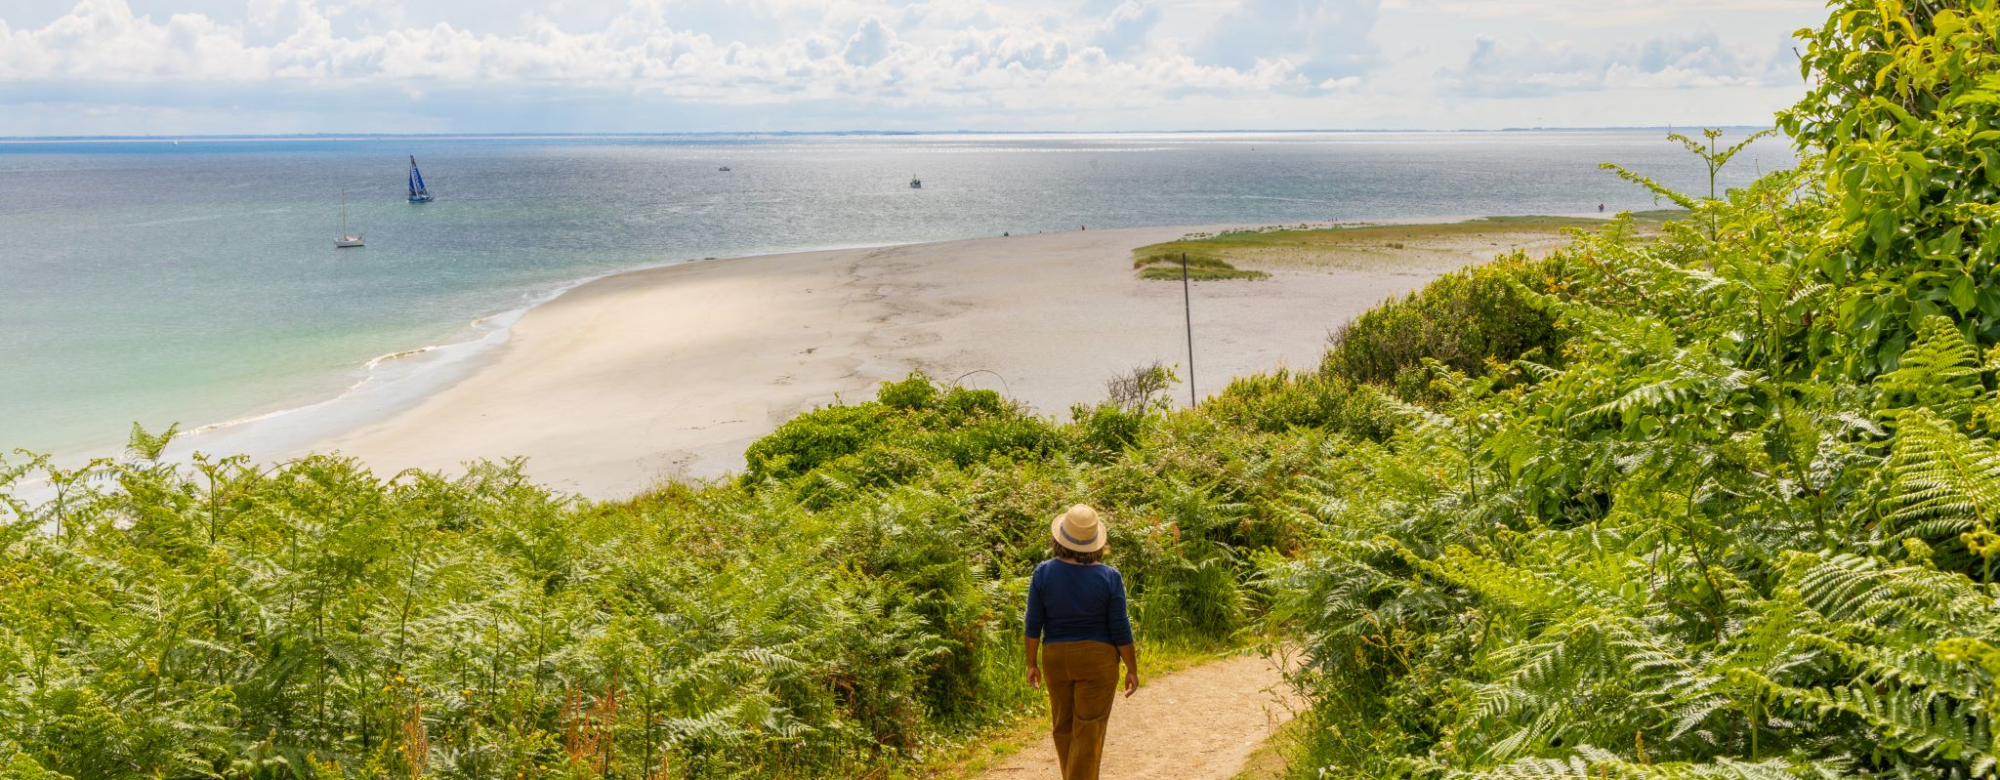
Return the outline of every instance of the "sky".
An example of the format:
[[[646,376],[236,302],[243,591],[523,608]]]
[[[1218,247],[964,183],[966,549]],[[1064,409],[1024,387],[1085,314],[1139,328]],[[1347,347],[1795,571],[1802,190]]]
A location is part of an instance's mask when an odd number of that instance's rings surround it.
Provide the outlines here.
[[[1827,15],[1819,0],[732,0],[0,0],[0,136],[339,133],[574,133],[919,130],[1070,131],[1280,129],[1491,129],[1519,127],[1763,125],[1804,92],[1791,35]]]

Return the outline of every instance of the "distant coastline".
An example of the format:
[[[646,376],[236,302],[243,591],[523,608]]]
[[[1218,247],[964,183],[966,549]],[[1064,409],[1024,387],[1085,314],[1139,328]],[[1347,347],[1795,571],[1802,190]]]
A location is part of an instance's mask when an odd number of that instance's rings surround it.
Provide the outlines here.
[[[1443,129],[1391,128],[1171,130],[1111,130],[1103,131],[1037,130],[886,130],[794,131],[614,132],[588,133],[431,133],[409,134],[360,133],[264,134],[177,134],[77,136],[0,136],[0,143],[68,143],[89,142],[120,143],[234,141],[350,141],[395,140],[427,141],[450,140],[565,140],[671,138],[813,138],[953,136],[1143,136],[1258,135],[1275,136],[1326,134],[1349,135],[1384,134],[1434,134],[1439,135],[1536,132],[1567,133],[1658,131],[1662,132],[1685,131],[1691,126],[1535,126]],[[1771,125],[1722,125],[1721,130],[1749,132],[1770,129]]]

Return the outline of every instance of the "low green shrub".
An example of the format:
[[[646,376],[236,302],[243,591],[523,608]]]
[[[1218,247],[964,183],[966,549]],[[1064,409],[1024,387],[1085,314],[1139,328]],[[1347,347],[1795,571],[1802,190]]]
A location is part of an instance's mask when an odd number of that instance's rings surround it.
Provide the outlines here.
[[[906,411],[919,411],[933,408],[939,402],[941,394],[932,380],[921,372],[916,372],[903,380],[895,382],[884,382],[877,394],[877,401],[891,408]]]
[[[1218,395],[1204,402],[1203,411],[1234,426],[1272,433],[1298,428],[1315,428],[1341,432],[1350,436],[1378,441],[1385,439],[1397,426],[1396,416],[1380,393],[1367,385],[1359,385],[1343,377],[1312,373],[1295,374],[1284,368],[1270,374],[1237,378]]]
[[[1085,456],[1101,462],[1114,459],[1126,449],[1136,444],[1148,425],[1148,413],[1129,410],[1112,403],[1102,403],[1093,406],[1077,405],[1072,408],[1073,432]]]
[[[925,445],[933,454],[961,467],[998,458],[1009,460],[1028,460],[1055,456],[1064,449],[1064,439],[1054,425],[1037,417],[1016,413],[968,419],[946,430],[930,434]]]
[[[1540,290],[1554,270],[1548,261],[1531,260],[1518,253],[1480,266],[1443,275],[1419,291],[1372,309],[1339,329],[1322,364],[1321,372],[1355,382],[1395,384],[1398,373],[1432,358],[1453,369],[1475,377],[1486,372],[1489,361],[1507,361],[1536,352],[1546,361],[1555,358],[1563,337],[1551,315],[1539,308],[1521,289]]]
[[[799,415],[747,448],[744,485],[789,481],[812,473],[814,481],[833,480],[833,484],[866,487],[904,481],[882,482],[886,475],[911,472],[910,468],[890,468],[887,453],[899,450],[919,458],[944,457],[961,466],[986,459],[997,453],[1012,457],[1029,457],[1048,454],[1058,446],[1060,437],[1049,423],[1026,413],[989,389],[941,388],[920,372],[903,380],[883,383],[876,401],[824,407]],[[894,444],[886,450],[876,445]]]
[[[778,427],[773,433],[754,443],[745,451],[746,467],[741,479],[748,485],[770,480],[784,481],[809,472],[826,463],[856,452],[880,439],[891,427],[893,410],[881,404],[865,403],[852,406],[839,405],[821,408],[798,416]]]
[[[1005,414],[1018,414],[1019,410],[997,392],[992,390],[953,387],[939,395],[935,406],[944,417],[946,424],[955,424],[975,416],[997,416]]]

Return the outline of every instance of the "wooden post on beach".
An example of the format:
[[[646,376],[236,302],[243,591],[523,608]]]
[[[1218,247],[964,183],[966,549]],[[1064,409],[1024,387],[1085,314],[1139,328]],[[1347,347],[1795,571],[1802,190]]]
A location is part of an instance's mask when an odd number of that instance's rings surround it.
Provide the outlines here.
[[[1190,409],[1198,405],[1198,398],[1195,385],[1194,352],[1192,333],[1191,308],[1191,296],[1187,255],[1184,251],[1181,255],[1181,262],[1183,273],[1184,299],[1184,309],[1186,321],[1188,352],[1188,382],[1190,390]]]

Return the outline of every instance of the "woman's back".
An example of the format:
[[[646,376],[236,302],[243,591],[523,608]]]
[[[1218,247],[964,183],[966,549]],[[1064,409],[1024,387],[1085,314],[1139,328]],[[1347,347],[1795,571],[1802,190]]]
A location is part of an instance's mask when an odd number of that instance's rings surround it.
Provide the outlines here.
[[[1027,599],[1024,650],[1029,685],[1046,684],[1050,699],[1051,736],[1065,780],[1098,780],[1107,722],[1118,690],[1117,673],[1122,660],[1127,670],[1123,688],[1128,696],[1138,688],[1137,653],[1126,608],[1126,593],[1119,571],[1100,562],[1109,546],[1108,531],[1093,508],[1079,503],[1050,522],[1051,559],[1040,563],[1031,575]]]
[[[1098,641],[1117,647],[1132,644],[1133,638],[1126,607],[1126,595],[1120,572],[1104,563],[1085,565],[1051,559],[1038,564],[1031,578],[1026,620],[1027,636],[1039,636],[1044,643]]]

